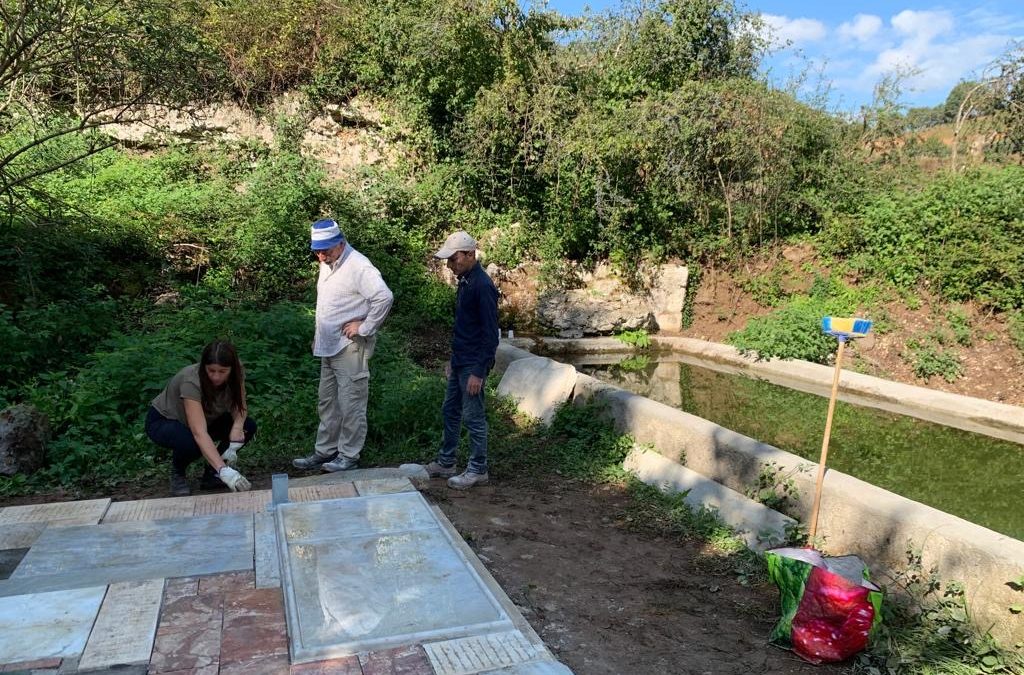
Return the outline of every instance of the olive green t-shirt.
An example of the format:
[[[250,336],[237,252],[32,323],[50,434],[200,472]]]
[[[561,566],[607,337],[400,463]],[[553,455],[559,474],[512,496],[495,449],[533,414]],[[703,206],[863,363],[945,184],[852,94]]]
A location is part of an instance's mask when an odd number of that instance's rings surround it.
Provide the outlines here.
[[[163,391],[152,401],[152,405],[162,416],[188,424],[183,398],[202,403],[201,386],[199,376],[199,370],[200,364],[192,364],[181,369],[170,381]],[[229,387],[225,387],[216,393],[214,400],[209,402],[204,412],[208,424],[231,409],[232,395]]]

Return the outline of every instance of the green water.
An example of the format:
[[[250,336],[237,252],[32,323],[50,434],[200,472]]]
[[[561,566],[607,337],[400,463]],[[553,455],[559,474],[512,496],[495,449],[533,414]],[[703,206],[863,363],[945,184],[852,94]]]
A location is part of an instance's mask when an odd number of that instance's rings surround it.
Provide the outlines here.
[[[836,408],[828,456],[829,467],[1017,539],[1024,540],[1024,445],[839,401]],[[758,380],[679,363],[679,394],[682,410],[815,462],[819,459],[828,403],[828,399]],[[661,383],[654,387],[654,361],[635,371],[615,366],[576,366],[580,371],[674,406],[680,400]]]

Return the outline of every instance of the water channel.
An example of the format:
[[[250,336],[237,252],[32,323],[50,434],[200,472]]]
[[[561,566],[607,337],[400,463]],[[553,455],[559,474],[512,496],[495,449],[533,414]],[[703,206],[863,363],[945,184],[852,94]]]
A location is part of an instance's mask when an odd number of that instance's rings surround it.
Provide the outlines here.
[[[831,468],[1004,534],[1024,541],[1024,446],[1014,443],[893,413],[840,401],[836,408],[828,460]],[[636,356],[617,363],[608,363],[608,356],[560,357],[573,364],[581,372],[719,424],[724,427],[816,462],[820,452],[829,399],[762,380],[705,367],[691,357]]]

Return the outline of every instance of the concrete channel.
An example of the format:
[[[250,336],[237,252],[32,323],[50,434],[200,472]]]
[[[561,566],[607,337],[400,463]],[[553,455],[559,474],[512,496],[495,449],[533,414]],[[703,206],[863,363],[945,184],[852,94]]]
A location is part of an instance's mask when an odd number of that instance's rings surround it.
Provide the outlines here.
[[[502,341],[495,372],[506,373],[498,392],[518,399],[521,408],[540,418],[560,400],[579,404],[596,399],[604,402],[618,430],[633,437],[640,447],[627,458],[627,467],[646,482],[670,490],[689,490],[688,503],[714,508],[755,548],[764,549],[789,522],[787,515],[804,522],[810,517],[817,464],[690,414],[563,367],[551,367],[529,349],[555,357],[581,352],[629,355],[629,347],[610,339]],[[1008,645],[1024,641],[1024,616],[1010,611],[1023,597],[1007,583],[1024,575],[1024,542],[1012,538],[830,469],[825,477],[819,523],[820,548],[831,555],[857,554],[872,567],[878,580],[880,571],[905,568],[909,551],[919,553],[924,570],[935,569],[942,580],[962,582],[973,622]],[[845,399],[1024,444],[1024,409],[908,385],[843,371],[840,390]],[[815,393],[830,391],[833,368],[799,361],[757,361],[742,356],[732,347],[684,338],[655,339],[658,359],[671,352],[779,383]],[[777,514],[759,505],[752,506],[743,495],[765,468],[773,468],[794,482],[797,494],[789,514]]]

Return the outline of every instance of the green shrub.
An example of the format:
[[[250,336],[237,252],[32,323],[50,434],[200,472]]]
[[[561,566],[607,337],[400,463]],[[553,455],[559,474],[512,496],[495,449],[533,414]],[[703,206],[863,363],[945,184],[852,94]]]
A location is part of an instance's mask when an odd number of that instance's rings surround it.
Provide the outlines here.
[[[963,375],[963,366],[960,356],[952,349],[943,349],[934,338],[927,338],[907,341],[907,349],[902,355],[905,361],[910,364],[916,377],[927,380],[935,376],[940,376],[948,382],[953,382]]]
[[[753,352],[761,359],[772,358],[800,359],[824,364],[838,347],[836,339],[823,333],[821,329],[821,319],[826,316],[849,316],[858,305],[872,298],[870,290],[856,294],[839,282],[827,278],[817,277],[808,294],[795,295],[782,307],[766,316],[751,318],[744,328],[727,336],[727,341],[745,354]]]
[[[636,330],[629,330],[623,331],[614,335],[614,338],[627,345],[630,345],[637,349],[644,350],[649,349],[651,345],[651,337],[645,329],[638,329]]]
[[[973,300],[994,308],[1008,310],[1024,306],[1024,286],[1018,282],[1024,275],[1024,167],[1008,166],[1000,168],[978,168],[965,173],[945,174],[919,188],[890,189],[868,199],[850,215],[834,217],[830,223],[826,237],[831,251],[854,257],[854,265],[874,276],[887,279],[900,287],[909,288],[926,281],[947,300],[962,302]]]
[[[969,346],[973,343],[973,338],[970,320],[965,310],[961,307],[953,307],[947,313],[947,319],[955,341],[958,345]]]

